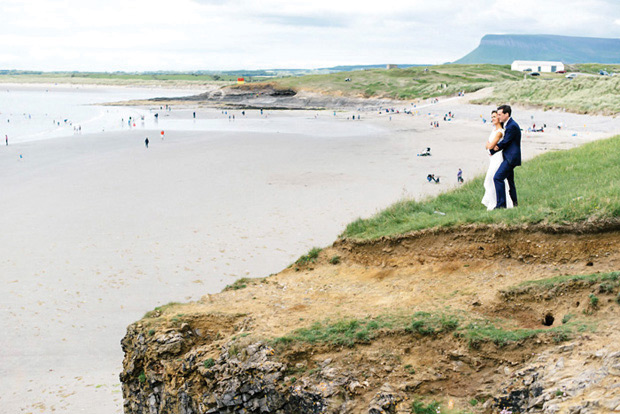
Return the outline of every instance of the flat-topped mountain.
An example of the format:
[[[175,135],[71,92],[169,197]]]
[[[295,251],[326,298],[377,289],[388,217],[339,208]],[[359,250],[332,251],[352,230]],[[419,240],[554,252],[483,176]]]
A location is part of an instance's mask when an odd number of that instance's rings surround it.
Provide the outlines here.
[[[482,38],[479,46],[468,54],[453,63],[469,64],[478,63],[509,64],[516,60],[542,60],[561,61],[565,63],[620,63],[620,39],[580,37],[549,35],[499,35],[489,34]]]

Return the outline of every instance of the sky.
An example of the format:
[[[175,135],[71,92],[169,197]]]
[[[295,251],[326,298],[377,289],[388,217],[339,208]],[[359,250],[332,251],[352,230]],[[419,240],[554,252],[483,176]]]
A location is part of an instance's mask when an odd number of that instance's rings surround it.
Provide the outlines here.
[[[285,0],[30,0],[0,0],[0,69],[102,71],[145,71],[158,70],[179,71],[286,68],[315,68],[357,64],[437,64],[456,60],[476,48],[484,34],[548,34],[576,36],[620,38],[620,0],[458,0],[400,0],[380,1],[319,0],[307,1]]]

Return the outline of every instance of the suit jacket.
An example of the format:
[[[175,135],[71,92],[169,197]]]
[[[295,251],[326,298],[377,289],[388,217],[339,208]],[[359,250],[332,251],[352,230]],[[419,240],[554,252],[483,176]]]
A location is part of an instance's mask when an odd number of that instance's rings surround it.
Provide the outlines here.
[[[503,151],[503,157],[512,167],[521,166],[521,149],[520,145],[521,141],[521,131],[519,126],[511,117],[504,127],[505,131],[503,139],[496,145]]]

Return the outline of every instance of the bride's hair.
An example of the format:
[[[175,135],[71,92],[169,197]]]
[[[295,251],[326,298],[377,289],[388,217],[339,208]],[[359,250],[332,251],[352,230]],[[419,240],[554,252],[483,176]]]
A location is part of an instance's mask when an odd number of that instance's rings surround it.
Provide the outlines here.
[[[492,110],[491,115],[496,114],[497,114],[497,110]],[[504,125],[503,124],[500,120],[499,124],[503,129]]]

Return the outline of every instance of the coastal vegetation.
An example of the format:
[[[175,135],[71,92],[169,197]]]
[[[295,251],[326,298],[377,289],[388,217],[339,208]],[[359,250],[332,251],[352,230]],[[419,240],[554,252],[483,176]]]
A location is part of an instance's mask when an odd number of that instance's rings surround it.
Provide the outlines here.
[[[611,138],[590,143],[574,149],[543,154],[525,163],[517,170],[516,181],[520,203],[518,208],[495,211],[487,211],[481,203],[484,177],[478,177],[455,190],[444,193],[435,198],[420,201],[406,200],[398,202],[370,218],[356,220],[347,226],[342,237],[357,239],[372,239],[406,233],[427,228],[474,224],[563,224],[593,221],[618,220],[620,216],[620,165],[617,161],[620,156],[620,135]]]
[[[521,73],[511,71],[509,65],[494,65],[480,64],[478,65],[444,65],[411,67],[402,69],[378,69],[348,72],[341,72],[324,75],[309,75],[301,77],[290,77],[273,80],[277,85],[287,88],[347,96],[378,97],[409,100],[451,95],[461,92],[473,92],[492,85],[497,82],[521,80]]]
[[[455,338],[464,340],[471,347],[476,348],[485,343],[491,343],[499,347],[544,335],[549,336],[553,342],[560,342],[570,339],[573,333],[580,332],[590,329],[589,325],[583,320],[572,320],[560,325],[549,328],[526,329],[513,326],[511,321],[498,318],[492,320],[478,317],[469,313],[444,311],[446,312],[417,312],[409,316],[397,315],[382,315],[371,318],[357,319],[344,319],[333,322],[328,320],[314,323],[308,327],[298,329],[287,335],[277,338],[272,341],[276,347],[285,347],[295,343],[322,344],[350,347],[360,344],[368,343],[381,335],[408,334],[421,337],[437,337],[441,335],[452,334]]]
[[[610,272],[606,273],[599,273],[580,275],[561,275],[549,278],[527,281],[512,287],[505,291],[504,294],[519,295],[530,293],[532,290],[539,289],[550,290],[573,285],[577,283],[589,285],[600,283],[599,289],[605,293],[613,293],[616,288],[620,287],[620,272]]]
[[[509,102],[535,106],[547,109],[565,109],[579,113],[598,113],[608,115],[620,113],[620,77],[616,76],[612,77],[604,76],[579,76],[572,80],[562,79],[550,79],[546,82],[530,78],[516,82],[501,82],[495,85],[492,94],[483,98],[471,102],[476,103],[489,104],[499,102]]]
[[[559,73],[542,73],[535,77],[528,74],[511,70],[510,65],[482,64],[446,64],[442,65],[414,66],[403,68],[381,69],[377,68],[295,76],[296,72],[259,71],[249,72],[241,88],[252,88],[256,85],[269,85],[275,89],[312,92],[335,96],[371,98],[388,98],[408,101],[473,92],[493,86],[493,93],[473,102],[482,103],[508,102],[542,107],[546,109],[563,109],[574,112],[587,113],[616,114],[620,111],[620,100],[616,99],[620,92],[620,79],[614,76],[599,76],[600,71],[611,73],[620,72],[620,65],[602,64],[583,64],[567,65],[566,71],[584,74],[571,80]],[[186,73],[171,72],[125,73],[0,71],[0,82],[54,84],[95,84],[113,86],[155,86],[188,88],[237,86],[236,79],[245,75],[240,71],[217,73],[202,71]]]

